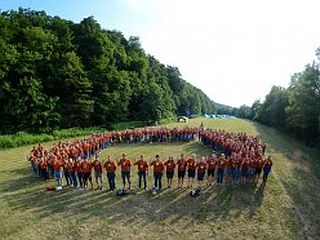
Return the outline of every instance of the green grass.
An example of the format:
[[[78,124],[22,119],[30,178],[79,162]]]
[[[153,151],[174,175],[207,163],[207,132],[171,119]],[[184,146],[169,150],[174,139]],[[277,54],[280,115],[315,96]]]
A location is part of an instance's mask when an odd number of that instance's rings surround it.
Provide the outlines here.
[[[47,142],[55,140],[59,140],[68,138],[72,138],[82,136],[86,136],[96,132],[102,132],[106,130],[102,128],[83,128],[85,129],[77,128],[69,128],[71,129],[54,130],[53,132],[49,133],[43,133],[39,134],[23,132],[18,132],[14,134],[6,135],[0,135],[0,149],[14,148],[16,147],[40,143]]]
[[[93,127],[87,128],[75,128],[55,130],[49,133],[38,133],[18,132],[14,134],[0,135],[0,149],[5,149],[18,147],[27,145],[34,144],[42,143],[56,140],[60,140],[90,135],[90,134],[98,132],[103,132],[107,129],[120,131],[119,130],[131,129],[151,125],[140,121],[129,121],[127,122],[122,122],[110,125],[106,128]],[[173,121],[172,119],[164,119],[159,122],[162,124],[169,123]]]
[[[296,141],[274,130],[252,122],[242,120],[202,119],[191,119],[187,125],[199,126],[202,120],[206,127],[235,131],[246,132],[251,135],[260,135],[268,144],[268,153],[274,158],[274,169],[265,190],[259,186],[222,187],[214,186],[205,190],[203,195],[195,199],[188,196],[188,190],[172,188],[154,196],[147,192],[136,191],[136,194],[120,198],[106,191],[90,191],[68,190],[61,192],[45,192],[46,184],[39,181],[30,174],[29,164],[25,160],[31,146],[27,146],[0,151],[0,239],[140,239],[320,239],[320,212],[318,208],[320,204],[319,180],[320,166],[319,154]],[[164,157],[171,155],[175,157],[181,153],[190,154],[194,152],[200,156],[209,153],[207,149],[196,143],[186,143],[156,144],[139,144],[117,145],[102,152],[102,158],[109,154],[116,158],[123,152],[127,152],[133,159],[144,153],[148,159],[158,153]],[[137,185],[136,171],[132,172],[133,186]],[[167,123],[171,127],[176,126],[183,127],[185,123]],[[46,142],[46,146],[52,146],[55,142]],[[152,179],[149,175],[149,187]],[[118,176],[116,184],[120,184]]]
[[[121,130],[137,128],[152,124],[150,123],[146,123],[139,121],[129,121],[127,122],[122,122],[110,125],[106,128],[97,127],[81,128],[74,128],[55,130],[49,133],[30,133],[21,131],[14,134],[0,135],[0,149],[14,148],[27,145],[48,142],[56,140],[60,140],[78,137],[85,136],[98,132],[103,132],[107,129],[120,131]],[[169,123],[173,121],[172,119],[162,119],[159,123],[164,124]]]

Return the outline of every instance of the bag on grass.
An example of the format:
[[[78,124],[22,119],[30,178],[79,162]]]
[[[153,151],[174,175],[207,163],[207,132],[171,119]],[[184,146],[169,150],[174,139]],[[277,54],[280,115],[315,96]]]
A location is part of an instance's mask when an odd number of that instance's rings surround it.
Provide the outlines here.
[[[201,189],[199,188],[197,188],[195,189],[190,192],[190,196],[192,197],[196,197],[200,196],[201,192]]]

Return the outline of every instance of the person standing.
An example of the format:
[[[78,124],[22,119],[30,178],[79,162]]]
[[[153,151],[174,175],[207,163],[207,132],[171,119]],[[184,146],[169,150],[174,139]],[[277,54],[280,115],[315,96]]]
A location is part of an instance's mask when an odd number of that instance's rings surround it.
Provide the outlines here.
[[[57,158],[59,157],[55,157],[53,164],[54,176],[57,183],[57,189],[62,189],[62,162]]]
[[[97,159],[99,158],[96,158],[93,163],[93,166],[95,177],[96,182],[97,186],[97,190],[102,190],[102,163]]]
[[[84,187],[84,175],[82,165],[83,160],[80,158],[79,157],[75,164],[75,170],[76,170],[79,183],[80,190],[81,189],[85,188]]]
[[[173,180],[174,172],[176,165],[174,161],[172,156],[170,156],[168,160],[165,163],[166,171],[167,183],[167,187],[170,188],[171,188]]]
[[[203,187],[203,183],[206,170],[207,166],[205,157],[203,156],[200,161],[196,164],[197,174],[197,178],[199,187],[201,188]]]
[[[93,188],[92,175],[92,170],[93,166],[91,161],[89,160],[91,159],[84,159],[82,163],[83,176],[84,186],[85,189],[89,187],[88,184],[89,186],[88,181],[90,184],[90,190],[94,189]]]
[[[118,163],[118,166],[121,166],[121,178],[122,176],[123,189],[126,189],[126,179],[128,183],[128,187],[129,191],[131,188],[130,173],[131,165],[131,161],[128,159],[127,154],[123,153],[122,156],[122,157]]]
[[[37,160],[36,157],[33,152],[32,152],[28,159],[28,161],[30,161],[33,173],[34,173],[36,176],[38,171],[37,168],[37,163],[36,165]],[[33,150],[34,152],[35,150],[35,146]]]
[[[47,167],[48,169],[48,164],[45,158],[43,156],[40,161],[38,166],[39,166],[40,171],[40,175],[43,180],[46,181],[48,180],[48,174]]]
[[[217,159],[217,164],[216,162],[217,168],[217,182],[218,184],[222,184],[223,183],[225,168],[226,162],[224,154],[220,154],[222,155]]]
[[[212,156],[207,158],[207,171],[208,181],[208,185],[213,185],[213,179],[215,172],[215,164],[216,158],[215,154],[212,154]]]
[[[110,191],[116,190],[115,189],[115,177],[116,165],[114,161],[112,160],[110,155],[107,157],[107,161],[104,162],[103,167],[106,169],[108,182]]]
[[[162,176],[164,168],[164,164],[163,163],[160,159],[160,157],[157,153],[156,158],[156,160],[152,161],[150,165],[151,166],[153,166],[154,176],[154,187],[159,190],[161,190],[162,186]]]
[[[141,155],[139,160],[133,164],[136,165],[137,165],[138,169],[139,185],[138,184],[139,189],[141,188],[142,184],[142,180],[143,178],[144,188],[145,190],[147,187],[147,182],[146,178],[148,169],[148,164],[146,160],[144,159],[144,155]]]
[[[184,179],[184,178],[186,174],[187,162],[184,156],[184,154],[182,154],[181,153],[180,158],[177,163],[178,169],[178,187],[182,188],[183,187]]]
[[[73,187],[76,188],[77,188],[78,184],[77,179],[77,166],[76,161],[71,159],[71,176],[73,184]]]
[[[196,154],[192,154],[192,157],[191,158],[187,160],[187,164],[188,178],[188,187],[192,187],[193,185],[194,180],[196,173]]]
[[[268,156],[268,157],[265,161],[263,165],[263,183],[266,183],[273,164],[271,157],[272,156]]]

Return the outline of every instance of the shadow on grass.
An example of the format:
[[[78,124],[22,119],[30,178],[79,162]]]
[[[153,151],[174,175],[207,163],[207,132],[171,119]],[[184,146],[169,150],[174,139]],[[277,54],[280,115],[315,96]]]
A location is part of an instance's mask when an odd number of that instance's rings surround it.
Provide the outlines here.
[[[305,147],[303,143],[299,142],[288,136],[279,132],[274,129],[255,123],[254,124],[261,137],[271,148],[273,152],[267,152],[274,156],[275,161],[282,158],[276,155],[283,154],[287,158],[275,163],[275,171],[280,184],[282,185],[291,202],[294,207],[293,211],[296,217],[297,224],[300,229],[299,234],[301,238],[308,239],[317,239],[320,235],[320,229],[318,224],[320,221],[320,211],[317,209],[320,204],[320,193],[319,189],[320,181],[320,159],[319,154],[316,150]],[[289,165],[286,161],[290,161]]]
[[[175,222],[182,218],[190,221],[205,222],[209,220],[227,219],[230,215],[239,216],[244,212],[249,213],[249,216],[253,217],[263,202],[264,191],[260,186],[251,185],[237,186],[215,186],[205,188],[201,196],[194,198],[189,196],[190,189],[181,189],[175,188],[162,190],[159,194],[153,195],[148,191],[139,191],[133,194],[122,197],[117,197],[114,192],[109,192],[105,190],[87,191],[70,188],[60,192],[49,192],[44,190],[46,185],[38,180],[34,180],[32,176],[24,176],[20,178],[0,183],[0,190],[6,192],[1,198],[6,201],[10,208],[16,211],[30,211],[41,217],[46,217],[53,214],[61,213],[67,218],[71,218],[75,217],[81,221],[93,216],[102,218],[113,223],[117,221],[121,222],[126,221],[130,222],[133,218],[145,224],[154,223],[159,223],[163,221]]]

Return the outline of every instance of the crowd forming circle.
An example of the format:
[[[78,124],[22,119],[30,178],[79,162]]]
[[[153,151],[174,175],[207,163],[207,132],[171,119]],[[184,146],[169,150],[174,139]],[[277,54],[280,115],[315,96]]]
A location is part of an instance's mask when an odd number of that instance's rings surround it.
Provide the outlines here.
[[[257,183],[263,172],[262,184],[265,184],[272,167],[272,161],[270,156],[266,156],[266,145],[260,138],[241,132],[230,132],[223,130],[187,127],[181,128],[156,127],[129,129],[122,131],[113,131],[93,134],[89,137],[76,139],[71,141],[61,142],[55,145],[51,149],[47,149],[40,144],[32,149],[28,158],[34,174],[44,181],[54,178],[57,183],[57,188],[62,189],[62,185],[83,189],[93,189],[93,174],[97,189],[103,189],[103,175],[106,174],[109,190],[116,190],[116,174],[120,173],[123,189],[131,189],[132,167],[137,167],[139,188],[147,189],[147,172],[152,170],[154,179],[152,190],[161,190],[163,174],[167,180],[167,187],[171,188],[175,175],[178,179],[178,187],[191,187],[196,186],[201,189],[204,185],[223,184],[229,184],[236,185],[240,184]],[[155,155],[154,159],[146,160],[142,152],[139,160],[133,162],[124,152],[119,160],[114,160],[111,155],[106,159],[99,159],[99,152],[116,144],[176,142],[180,141],[188,142],[196,141],[213,150],[212,154],[208,156],[198,156],[194,154],[187,156],[183,153],[176,159],[169,155],[167,159],[162,159],[163,156]]]

